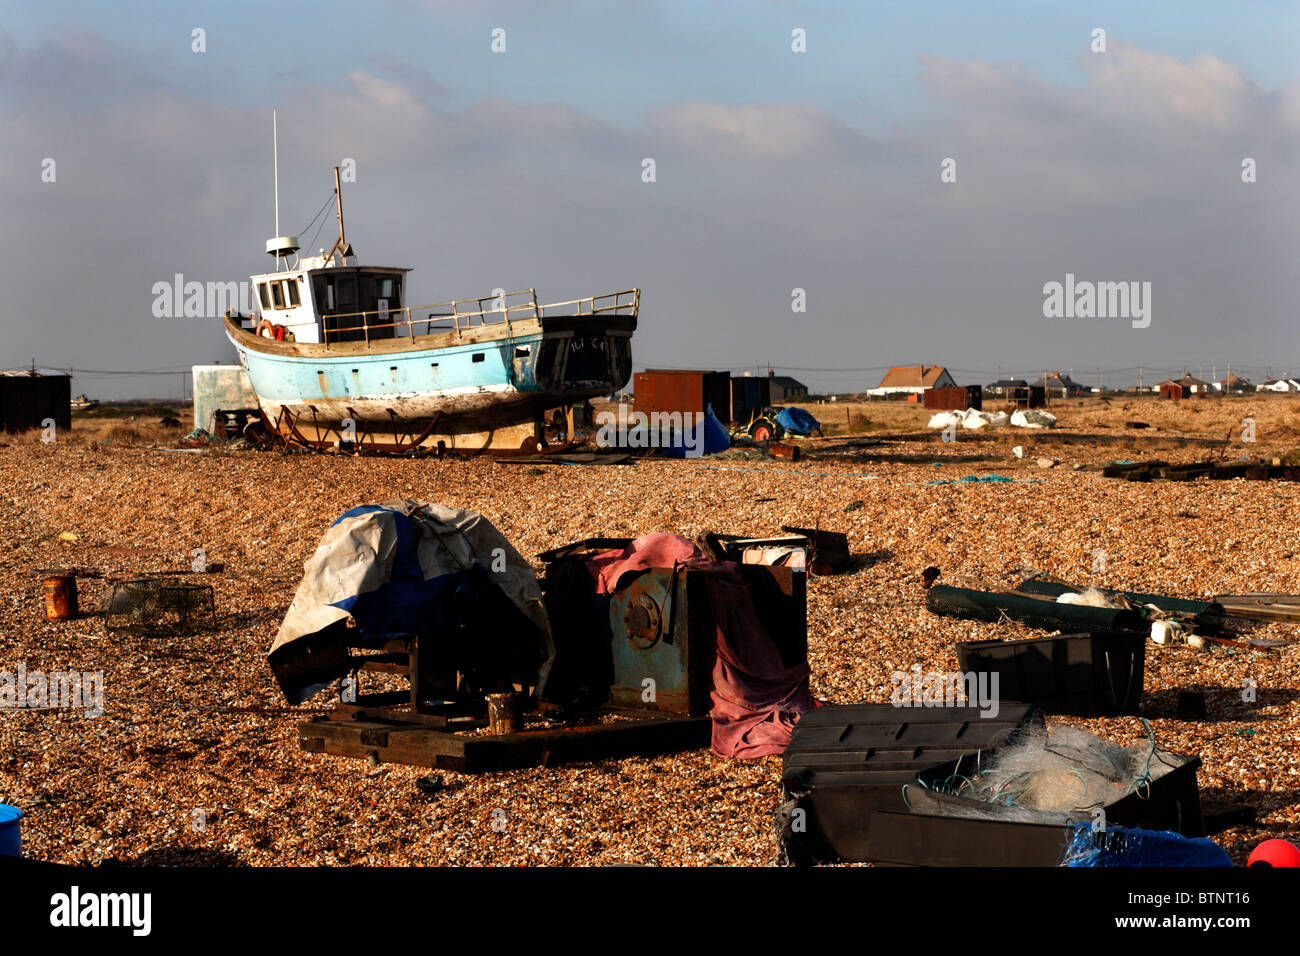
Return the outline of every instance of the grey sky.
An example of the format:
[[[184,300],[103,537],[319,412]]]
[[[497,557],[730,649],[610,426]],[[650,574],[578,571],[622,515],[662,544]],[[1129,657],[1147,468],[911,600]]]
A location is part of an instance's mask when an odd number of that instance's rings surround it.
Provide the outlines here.
[[[608,106],[480,94],[471,78],[392,59],[363,44],[349,70],[337,75],[290,56],[287,82],[256,103],[223,97],[221,56],[207,52],[207,80],[169,73],[189,49],[159,58],[81,26],[16,37],[0,26],[0,202],[6,226],[0,276],[7,291],[0,362],[94,369],[167,369],[234,358],[215,320],[153,318],[151,286],[181,272],[187,280],[241,280],[270,266],[262,245],[273,233],[270,110],[280,109],[282,233],[297,233],[330,194],[333,164],[354,157],[358,181],[344,190],[349,236],[364,262],[412,266],[412,304],[533,286],[546,301],[640,286],[643,318],[633,346],[636,365],[742,368],[771,363],[821,390],[861,390],[879,381],[875,367],[923,362],[949,365],[962,383],[1061,367],[1092,383],[1098,365],[1129,385],[1139,364],[1164,372],[1213,366],[1300,372],[1294,316],[1300,85],[1266,88],[1211,51],[1183,58],[1109,36],[1106,54],[1090,53],[1086,30],[1070,40],[1078,81],[1049,77],[1023,64],[913,52],[921,97],[914,117],[871,123],[849,106],[768,87],[749,102],[707,88],[612,118]],[[1152,282],[1152,324],[1144,330],[1116,319],[1045,319],[1042,287],[1066,276]],[[177,393],[177,378],[96,378],[85,375],[73,387],[105,397]],[[939,180],[944,157],[956,159],[957,182]],[[642,158],[655,158],[657,182],[641,182]],[[807,313],[790,311],[795,287],[807,290]],[[1256,161],[1258,182],[1242,183],[1242,160]],[[819,67],[812,47],[802,69],[844,70],[843,62]],[[55,183],[40,179],[46,157],[57,161]],[[793,57],[785,31],[770,56]],[[550,61],[559,72],[573,51],[557,50]],[[664,51],[659,61],[670,74],[675,53]],[[330,245],[332,223],[314,245]],[[638,63],[657,62],[643,46]]]

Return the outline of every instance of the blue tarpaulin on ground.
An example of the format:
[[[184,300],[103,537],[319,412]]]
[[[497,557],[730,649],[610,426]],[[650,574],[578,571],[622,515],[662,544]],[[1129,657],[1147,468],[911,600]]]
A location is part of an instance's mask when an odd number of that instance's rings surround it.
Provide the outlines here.
[[[732,447],[728,431],[716,417],[710,402],[707,406],[706,415],[702,423],[692,429],[688,436],[677,436],[673,443],[660,449],[660,454],[665,457],[682,458],[718,453]]]
[[[1068,867],[1232,867],[1233,863],[1227,851],[1208,838],[1190,838],[1174,832],[1109,827],[1102,831],[1095,831],[1090,822],[1077,824],[1061,865]]]
[[[776,422],[787,433],[792,435],[807,436],[821,429],[820,423],[806,410],[796,407],[787,407],[781,409],[776,416]]]

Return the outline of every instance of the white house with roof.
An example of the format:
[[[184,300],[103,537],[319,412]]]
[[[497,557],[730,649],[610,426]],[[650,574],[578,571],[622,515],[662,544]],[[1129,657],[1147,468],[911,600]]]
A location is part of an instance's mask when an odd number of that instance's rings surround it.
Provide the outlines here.
[[[956,383],[945,367],[935,366],[915,365],[902,367],[891,367],[883,378],[879,386],[867,390],[867,394],[874,396],[883,396],[907,394],[919,394],[930,388],[956,388]]]
[[[1300,392],[1300,383],[1295,378],[1287,377],[1274,379],[1270,378],[1259,386],[1257,390],[1276,392]]]

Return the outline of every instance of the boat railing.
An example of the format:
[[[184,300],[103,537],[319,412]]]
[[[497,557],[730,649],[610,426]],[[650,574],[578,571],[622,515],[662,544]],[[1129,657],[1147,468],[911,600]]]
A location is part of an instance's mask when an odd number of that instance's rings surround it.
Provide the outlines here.
[[[576,313],[566,313],[582,315],[621,314],[636,316],[639,310],[639,288],[549,304],[539,307],[543,318],[547,309],[556,310],[573,306],[577,307]]]
[[[537,301],[535,288],[513,292],[501,292],[476,298],[461,299],[430,305],[347,313],[330,313],[325,316],[323,335],[326,345],[346,341],[365,341],[368,346],[372,341],[449,332],[459,335],[474,328],[545,318],[548,310],[566,315],[637,315],[639,308],[639,288],[541,305]]]

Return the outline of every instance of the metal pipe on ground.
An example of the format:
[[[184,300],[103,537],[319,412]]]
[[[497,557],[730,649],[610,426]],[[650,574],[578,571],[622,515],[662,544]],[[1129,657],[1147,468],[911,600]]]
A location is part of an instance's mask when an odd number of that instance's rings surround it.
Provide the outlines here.
[[[1122,609],[1100,608],[1081,605],[1061,604],[1035,597],[1011,593],[980,591],[935,583],[926,593],[926,608],[939,615],[995,622],[1007,617],[1033,627],[1070,633],[1104,630],[1120,630],[1143,631],[1147,629],[1147,622],[1138,612]]]
[[[1224,606],[1218,603],[1175,598],[1167,596],[1104,588],[1093,588],[1110,597],[1122,597],[1134,604],[1154,605],[1164,611],[1193,616],[1197,630],[1201,633],[1214,634],[1222,628],[1226,614]],[[1067,593],[1077,593],[1086,589],[1054,582],[1033,579],[1021,583],[1015,590],[1023,593],[1046,596],[1054,598]]]

